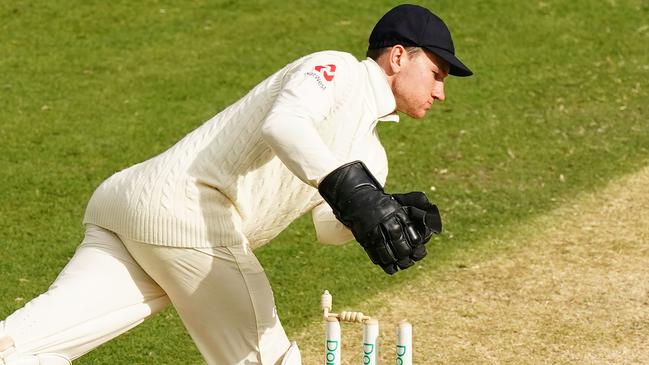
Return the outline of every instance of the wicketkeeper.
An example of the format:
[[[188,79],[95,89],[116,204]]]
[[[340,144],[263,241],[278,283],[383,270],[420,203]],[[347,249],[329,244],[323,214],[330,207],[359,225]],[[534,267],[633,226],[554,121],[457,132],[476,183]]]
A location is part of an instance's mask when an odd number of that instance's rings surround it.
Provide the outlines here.
[[[314,53],[294,61],[260,83],[245,96],[209,120],[160,155],[114,174],[100,185],[90,200],[84,218],[86,234],[77,251],[48,290],[0,322],[0,365],[64,365],[142,322],[172,303],[207,364],[301,364],[299,349],[288,339],[278,319],[269,282],[252,250],[267,243],[299,216],[311,211],[320,242],[336,244],[356,239],[376,265],[389,274],[408,268],[426,255],[425,243],[442,228],[438,210],[423,193],[389,194],[382,190],[387,176],[387,158],[376,131],[378,121],[398,121],[397,111],[421,119],[436,100],[444,100],[444,82],[447,75],[468,76],[473,73],[456,57],[451,36],[444,22],[424,7],[402,4],[381,17],[369,37],[368,59],[358,61],[348,53],[329,51]]]

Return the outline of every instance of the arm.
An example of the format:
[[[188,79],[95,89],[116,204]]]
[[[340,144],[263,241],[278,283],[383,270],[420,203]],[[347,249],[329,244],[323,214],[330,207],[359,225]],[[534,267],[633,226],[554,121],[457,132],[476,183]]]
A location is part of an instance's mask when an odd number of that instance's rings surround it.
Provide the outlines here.
[[[320,136],[315,126],[327,118],[335,104],[336,96],[343,94],[349,80],[344,75],[345,69],[339,66],[336,71],[337,83],[332,77],[324,78],[313,72],[318,67],[306,61],[287,78],[262,126],[262,137],[289,170],[304,182],[318,189],[320,193],[331,207],[337,219],[350,229],[356,239],[363,247],[373,262],[390,274],[409,267],[426,255],[423,237],[408,216],[409,212],[402,204],[384,192],[381,185],[361,161],[343,164],[329,149]]]
[[[321,122],[330,114],[336,98],[348,86],[345,65],[334,58],[306,60],[293,71],[286,79],[270,111],[262,125],[261,133],[264,140],[290,171],[307,184],[317,187],[320,180],[330,172],[342,164],[331,151],[322,139],[315,125]],[[317,72],[316,68],[323,63],[334,63],[338,65],[334,78],[327,81],[321,72]]]

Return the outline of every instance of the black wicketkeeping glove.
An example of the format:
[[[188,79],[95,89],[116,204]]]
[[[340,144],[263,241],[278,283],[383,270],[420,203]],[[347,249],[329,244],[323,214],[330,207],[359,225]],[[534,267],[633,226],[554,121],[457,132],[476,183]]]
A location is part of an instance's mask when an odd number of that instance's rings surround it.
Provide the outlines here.
[[[318,188],[320,193],[332,209],[336,217],[346,226],[350,228],[356,239],[363,247],[373,263],[379,265],[387,274],[393,274],[400,269],[405,269],[413,265],[415,261],[425,256],[425,250],[422,232],[410,218],[409,211],[415,218],[420,219],[418,213],[413,213],[412,208],[406,209],[394,198],[384,192],[381,186],[364,164],[360,161],[354,161],[338,168],[325,177],[321,182]]]

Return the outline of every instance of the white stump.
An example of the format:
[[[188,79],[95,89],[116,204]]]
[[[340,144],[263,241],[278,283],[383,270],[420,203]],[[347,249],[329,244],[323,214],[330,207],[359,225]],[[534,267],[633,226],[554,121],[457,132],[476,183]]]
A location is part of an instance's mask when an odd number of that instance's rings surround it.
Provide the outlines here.
[[[401,321],[397,327],[396,359],[396,365],[412,365],[412,325],[405,321]]]
[[[339,321],[335,318],[327,318],[325,330],[326,334],[325,347],[325,365],[341,365],[341,330]]]
[[[371,319],[364,322],[363,329],[363,365],[377,365],[379,361],[378,358],[379,332],[379,323],[376,319]]]

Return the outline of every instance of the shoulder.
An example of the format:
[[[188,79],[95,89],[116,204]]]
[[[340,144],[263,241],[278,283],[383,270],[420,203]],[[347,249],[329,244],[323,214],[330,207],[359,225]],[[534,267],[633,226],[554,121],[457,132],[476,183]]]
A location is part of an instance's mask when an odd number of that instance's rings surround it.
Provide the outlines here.
[[[304,57],[311,60],[333,60],[352,65],[358,64],[360,61],[356,59],[356,57],[350,53],[346,52],[330,50],[324,50],[326,51],[321,51],[313,53]]]
[[[346,52],[336,51],[320,51],[305,56],[293,62],[291,68],[294,74],[296,72],[305,73],[310,72],[314,75],[319,75],[326,81],[330,82],[336,79],[348,78],[355,74],[361,64],[352,54]]]

